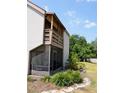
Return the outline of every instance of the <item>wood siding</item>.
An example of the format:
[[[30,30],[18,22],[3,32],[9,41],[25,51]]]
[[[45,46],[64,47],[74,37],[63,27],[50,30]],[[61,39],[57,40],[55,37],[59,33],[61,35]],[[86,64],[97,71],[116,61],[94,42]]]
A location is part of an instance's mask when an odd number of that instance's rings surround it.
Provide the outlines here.
[[[44,40],[45,40],[45,44],[50,44],[57,47],[62,48],[63,48],[63,37],[58,34],[53,30],[49,29],[45,29]]]

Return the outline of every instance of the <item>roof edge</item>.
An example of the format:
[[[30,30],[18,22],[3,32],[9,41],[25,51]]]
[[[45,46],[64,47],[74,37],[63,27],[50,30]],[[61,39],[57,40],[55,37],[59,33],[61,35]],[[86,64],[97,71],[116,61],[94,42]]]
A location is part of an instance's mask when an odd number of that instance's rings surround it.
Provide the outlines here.
[[[70,36],[69,32],[67,30],[60,20],[56,14],[57,13],[51,12],[46,12],[46,14],[50,14],[55,16],[60,23],[64,28],[66,33]]]
[[[43,14],[47,13],[45,12],[47,11],[37,5],[28,0],[27,1],[27,5],[28,5],[39,12]]]

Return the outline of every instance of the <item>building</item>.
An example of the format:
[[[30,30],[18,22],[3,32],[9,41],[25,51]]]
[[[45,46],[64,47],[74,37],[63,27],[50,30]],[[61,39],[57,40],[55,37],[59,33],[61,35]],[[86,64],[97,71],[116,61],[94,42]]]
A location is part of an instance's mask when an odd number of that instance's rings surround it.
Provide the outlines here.
[[[56,15],[56,14],[51,12],[47,12],[43,9],[29,1],[27,3],[27,31],[28,39],[27,37],[28,49],[28,74],[39,75],[50,75],[62,69],[66,66],[66,62],[68,61],[69,53],[69,34],[64,26]]]

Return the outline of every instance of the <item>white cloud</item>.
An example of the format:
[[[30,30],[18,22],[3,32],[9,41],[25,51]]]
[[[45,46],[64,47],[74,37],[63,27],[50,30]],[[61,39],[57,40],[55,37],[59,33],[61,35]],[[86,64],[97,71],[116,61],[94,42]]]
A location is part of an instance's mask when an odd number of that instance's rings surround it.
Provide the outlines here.
[[[79,25],[81,23],[79,18],[77,17],[76,12],[77,11],[71,10],[68,11],[64,14],[69,17],[70,21],[69,19],[69,24],[72,25]]]
[[[80,19],[79,18],[75,18],[71,20],[70,23],[74,25],[80,25],[81,23]]]
[[[83,26],[86,28],[91,28],[96,26],[96,23],[92,21],[86,20],[85,19]]]
[[[76,15],[76,11],[70,10],[68,11],[64,14],[70,17],[75,17]]]
[[[81,19],[76,15],[76,11],[72,10],[70,10],[66,12],[65,15],[66,17],[67,15],[69,19],[68,24],[71,26],[76,26],[74,25],[79,26],[83,25],[84,28],[91,28],[96,26],[96,23],[92,21],[88,20],[83,21],[85,22],[81,21]]]
[[[47,5],[45,5],[44,8],[46,11],[49,11],[49,9]]]

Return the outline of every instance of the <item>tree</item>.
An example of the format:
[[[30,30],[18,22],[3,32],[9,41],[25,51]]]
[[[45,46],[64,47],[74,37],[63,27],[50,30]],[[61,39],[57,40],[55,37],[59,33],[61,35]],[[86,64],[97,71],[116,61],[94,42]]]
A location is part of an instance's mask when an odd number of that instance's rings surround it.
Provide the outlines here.
[[[73,52],[71,52],[69,57],[70,65],[69,67],[72,69],[75,69],[76,62],[79,62],[80,60],[80,58],[79,58],[77,53]]]
[[[81,60],[82,61],[87,60],[89,58],[98,56],[97,55],[97,39],[94,41],[90,43],[87,43],[86,39],[85,38],[85,37],[77,35],[72,35],[70,38],[70,54],[71,58],[70,56],[71,59],[72,57],[71,62],[74,57],[75,62],[76,60],[75,60],[77,56],[77,59]]]
[[[81,55],[79,55],[81,51],[80,51],[83,46],[84,48],[87,44],[87,43],[86,39],[82,36],[81,37],[77,35],[72,35],[70,38],[70,52],[73,52],[78,54],[79,57]]]
[[[96,58],[97,56],[97,37],[95,40],[91,42],[91,46],[93,47],[93,55],[95,56],[92,56]]]

